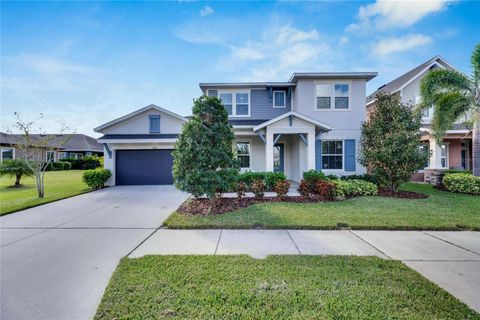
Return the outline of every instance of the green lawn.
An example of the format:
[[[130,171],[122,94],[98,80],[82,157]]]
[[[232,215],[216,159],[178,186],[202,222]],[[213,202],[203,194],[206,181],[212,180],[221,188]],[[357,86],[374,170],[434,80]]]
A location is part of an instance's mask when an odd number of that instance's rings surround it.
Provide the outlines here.
[[[139,259],[123,258],[111,279],[94,319],[312,319],[480,319],[479,315],[442,289],[427,280],[398,261],[384,260],[375,257],[305,256],[271,256],[259,261],[246,256],[147,256]]]
[[[7,187],[14,184],[14,178],[4,177],[0,177],[0,215],[2,215],[57,200],[90,191],[82,181],[82,175],[83,171],[79,170],[68,170],[66,171],[50,171],[45,173],[45,197],[41,199],[37,195],[37,191],[34,178],[28,177],[22,178],[23,187],[19,188],[9,188]]]
[[[243,209],[219,215],[202,216],[174,213],[163,223],[170,228],[251,228],[255,227],[268,228],[325,229],[336,229],[338,224],[347,224],[350,229],[399,229],[422,230],[454,230],[465,229],[480,230],[480,196],[464,195],[440,191],[429,185],[407,183],[403,186],[404,190],[421,192],[431,195],[426,199],[417,200],[374,197],[361,197],[339,202],[308,204],[286,203],[271,203],[259,204]]]

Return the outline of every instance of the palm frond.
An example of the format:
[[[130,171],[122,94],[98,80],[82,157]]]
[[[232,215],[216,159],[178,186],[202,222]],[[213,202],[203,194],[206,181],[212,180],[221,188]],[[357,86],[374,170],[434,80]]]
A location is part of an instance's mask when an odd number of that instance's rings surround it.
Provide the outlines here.
[[[441,138],[445,133],[459,118],[467,113],[471,110],[471,100],[460,91],[453,91],[451,92],[442,92],[438,93],[433,96],[434,106],[434,111],[432,125],[434,135],[437,140],[441,140]]]

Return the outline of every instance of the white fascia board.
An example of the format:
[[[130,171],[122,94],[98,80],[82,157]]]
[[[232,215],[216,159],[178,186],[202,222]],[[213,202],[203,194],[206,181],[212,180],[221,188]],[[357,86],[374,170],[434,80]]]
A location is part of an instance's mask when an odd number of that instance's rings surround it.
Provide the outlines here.
[[[291,111],[284,114],[265,122],[253,128],[253,131],[257,131],[266,127],[274,123],[284,119],[290,116],[293,116],[310,123],[323,128],[327,130],[332,130],[332,128],[326,124],[323,123],[312,119],[306,116],[305,116],[293,111]]]

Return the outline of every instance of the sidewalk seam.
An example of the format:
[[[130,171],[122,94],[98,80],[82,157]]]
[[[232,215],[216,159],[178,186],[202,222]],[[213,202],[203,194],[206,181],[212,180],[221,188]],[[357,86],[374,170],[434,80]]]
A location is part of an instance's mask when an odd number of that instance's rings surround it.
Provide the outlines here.
[[[454,243],[444,239],[438,237],[427,232],[423,231],[422,233],[423,233],[428,236],[432,237],[436,239],[454,246],[472,253],[476,255],[480,256],[480,254],[472,250],[466,248]]]
[[[223,231],[223,229],[221,229],[220,232],[218,240],[215,248],[214,255],[217,255],[217,251],[219,246],[219,242],[220,243]]]
[[[392,260],[396,260],[394,259],[381,250],[379,249],[375,246],[358,235],[351,230],[348,230],[350,233],[356,237],[370,246],[385,256],[389,259]]]
[[[136,246],[129,252],[123,257],[129,257],[129,255],[133,253],[136,250],[151,237],[159,230],[160,230],[162,226],[160,226],[156,229],[149,235]]]
[[[289,231],[290,230],[286,230],[287,233],[290,239],[294,245],[300,255],[302,255],[302,252],[301,251],[294,240]]]

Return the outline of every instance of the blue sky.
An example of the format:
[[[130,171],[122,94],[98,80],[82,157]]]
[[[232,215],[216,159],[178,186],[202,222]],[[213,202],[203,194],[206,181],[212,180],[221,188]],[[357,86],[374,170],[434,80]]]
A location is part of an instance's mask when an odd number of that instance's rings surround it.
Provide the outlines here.
[[[12,124],[13,112],[18,111],[27,119],[44,112],[44,130],[50,132],[58,130],[62,120],[76,132],[96,136],[92,128],[143,106],[153,103],[184,115],[189,114],[193,98],[201,95],[198,82],[261,81],[286,81],[294,71],[377,71],[380,75],[368,84],[367,93],[438,54],[460,70],[470,73],[470,51],[480,40],[480,2],[470,1],[447,2],[433,0],[426,2],[411,1],[329,2],[204,2],[190,1],[168,2],[1,2],[1,129],[5,130]]]

